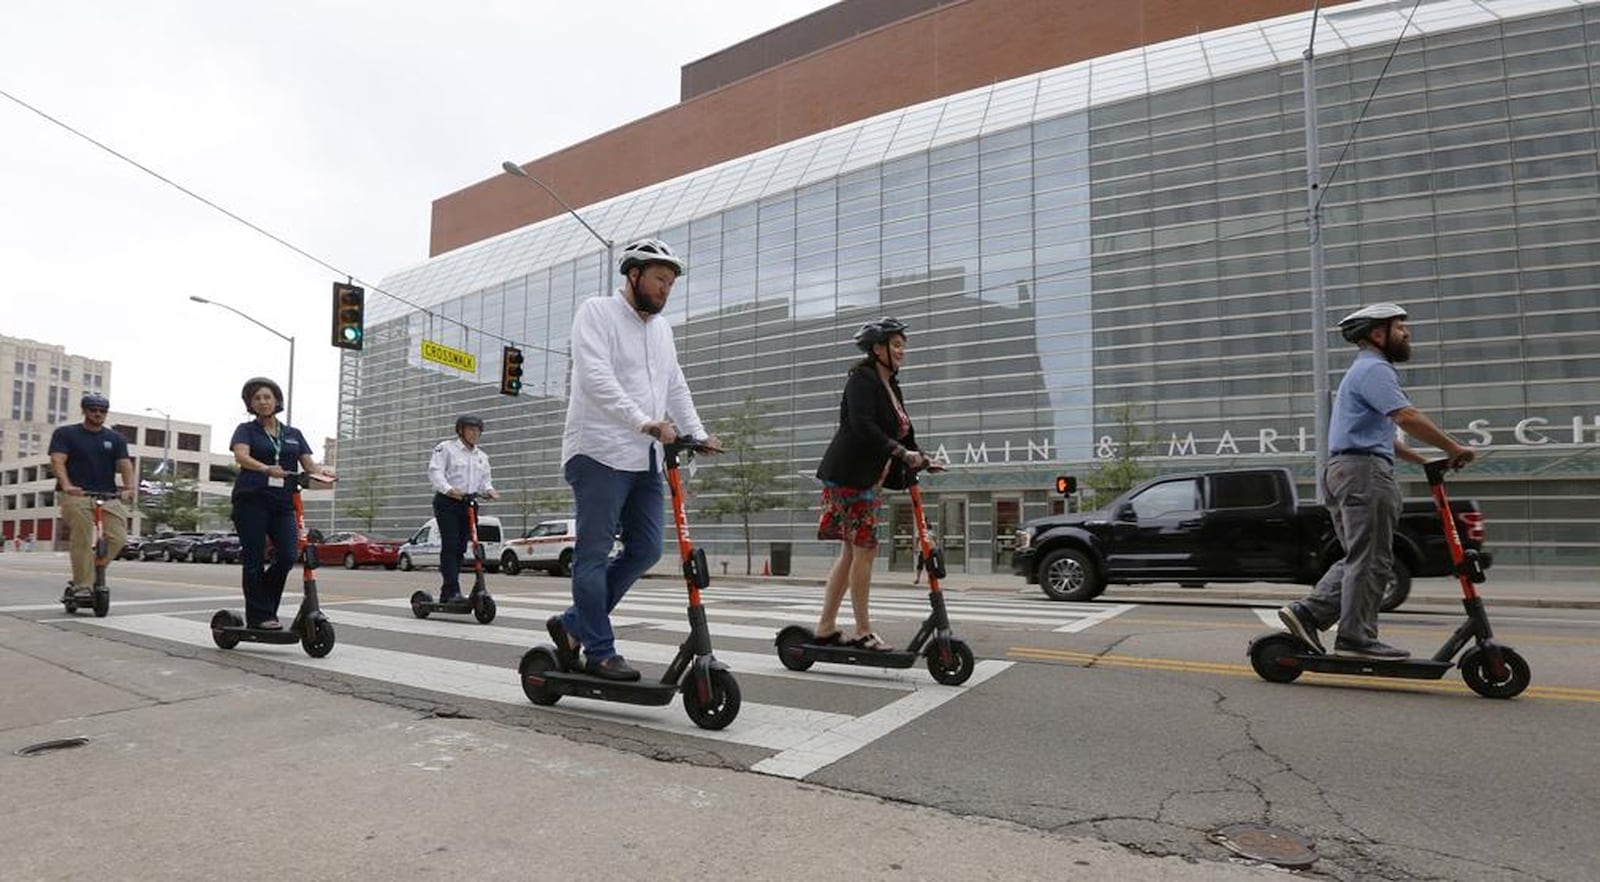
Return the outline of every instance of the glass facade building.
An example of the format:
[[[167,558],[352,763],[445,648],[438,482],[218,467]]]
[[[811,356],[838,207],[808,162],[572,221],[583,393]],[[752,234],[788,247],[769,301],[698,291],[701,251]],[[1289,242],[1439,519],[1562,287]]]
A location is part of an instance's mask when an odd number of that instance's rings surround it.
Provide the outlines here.
[[[920,440],[954,466],[927,486],[952,571],[1004,570],[1013,527],[1052,508],[1055,474],[1085,474],[1132,443],[1156,472],[1266,464],[1292,467],[1309,493],[1316,447],[1301,56],[1313,34],[1309,14],[1256,23],[1096,59],[884,114],[578,210],[614,240],[657,235],[685,252],[690,266],[667,307],[689,382],[709,426],[756,403],[772,430],[761,451],[782,463],[789,506],[756,516],[758,557],[774,542],[792,543],[797,557],[831,555],[815,538],[815,467],[835,427],[853,331],[865,320],[889,313],[913,326],[903,385]],[[1328,324],[1365,302],[1396,301],[1411,310],[1415,356],[1400,372],[1413,401],[1450,432],[1490,451],[1451,491],[1482,502],[1499,563],[1600,566],[1600,95],[1600,5],[1555,0],[1423,2],[1407,27],[1411,3],[1361,2],[1322,13],[1315,38]],[[387,493],[380,522],[406,529],[428,518],[427,454],[463,410],[484,415],[507,527],[566,512],[558,459],[567,388],[567,336],[575,304],[614,286],[604,247],[574,219],[560,216],[446,254],[387,278],[370,302],[365,352],[343,355],[339,431],[341,473]],[[695,535],[714,558],[742,558],[742,528],[698,518]],[[526,357],[521,397],[496,395],[502,344],[519,345]],[[908,509],[889,506],[890,567],[910,568]],[[476,356],[473,372],[423,358],[426,341]],[[1328,387],[1335,388],[1353,350],[1331,334]],[[1419,470],[1402,469],[1410,495],[1426,496]]]

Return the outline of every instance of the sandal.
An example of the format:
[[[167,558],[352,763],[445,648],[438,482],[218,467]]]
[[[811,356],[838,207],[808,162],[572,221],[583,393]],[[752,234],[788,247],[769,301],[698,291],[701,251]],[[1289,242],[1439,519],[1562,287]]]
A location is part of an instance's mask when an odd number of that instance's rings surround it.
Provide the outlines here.
[[[822,646],[837,646],[842,644],[843,640],[841,631],[837,629],[825,635],[817,634],[808,642],[813,645]]]
[[[873,631],[862,635],[858,635],[846,644],[852,647],[877,652],[890,652],[894,648]]]

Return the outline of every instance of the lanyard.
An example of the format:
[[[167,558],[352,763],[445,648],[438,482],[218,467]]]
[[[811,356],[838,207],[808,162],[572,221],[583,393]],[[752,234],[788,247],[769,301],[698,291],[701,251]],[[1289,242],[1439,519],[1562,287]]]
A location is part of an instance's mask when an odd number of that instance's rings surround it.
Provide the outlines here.
[[[273,449],[273,465],[281,466],[281,450],[282,444],[283,426],[279,423],[278,430],[278,434],[275,436],[268,432],[263,426],[263,432],[268,439]]]

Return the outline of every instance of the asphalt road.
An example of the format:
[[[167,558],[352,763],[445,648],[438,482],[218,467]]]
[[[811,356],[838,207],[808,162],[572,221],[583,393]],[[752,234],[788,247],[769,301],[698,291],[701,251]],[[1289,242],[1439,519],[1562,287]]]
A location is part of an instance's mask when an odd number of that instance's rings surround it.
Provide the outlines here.
[[[240,609],[235,566],[118,562],[111,617],[66,616],[56,603],[65,561],[40,554],[3,561],[0,612],[397,706],[506,723],[661,759],[757,772],[1047,831],[1102,838],[1148,853],[1217,860],[1226,853],[1205,837],[1216,828],[1243,821],[1281,827],[1313,839],[1320,858],[1312,872],[1337,879],[1593,879],[1592,832],[1600,821],[1600,760],[1593,731],[1600,718],[1600,610],[1490,608],[1498,637],[1530,660],[1534,684],[1515,701],[1478,698],[1452,673],[1436,683],[1306,675],[1293,684],[1267,684],[1250,670],[1244,647],[1273,620],[1273,606],[1240,602],[1141,601],[1135,593],[1092,604],[1053,604],[1034,591],[950,591],[953,626],[981,660],[971,681],[959,688],[937,685],[922,666],[903,671],[819,665],[803,674],[781,668],[770,637],[784,623],[814,624],[819,588],[720,577],[706,594],[716,651],[738,676],[745,708],[723,733],[697,730],[679,705],[650,708],[566,698],[552,708],[534,707],[523,698],[515,668],[522,651],[545,640],[542,620],[563,604],[567,582],[542,576],[489,576],[500,614],[490,626],[459,616],[413,617],[405,601],[413,590],[434,588],[432,572],[319,570],[323,605],[338,631],[338,644],[326,659],[310,660],[294,645],[215,649],[206,624],[216,608]],[[653,578],[639,585],[617,610],[621,650],[651,675],[659,673],[685,629],[681,584]],[[1430,655],[1455,626],[1460,610],[1416,604],[1383,618],[1385,640]],[[894,643],[908,640],[927,607],[923,591],[896,587],[875,593],[875,627]]]

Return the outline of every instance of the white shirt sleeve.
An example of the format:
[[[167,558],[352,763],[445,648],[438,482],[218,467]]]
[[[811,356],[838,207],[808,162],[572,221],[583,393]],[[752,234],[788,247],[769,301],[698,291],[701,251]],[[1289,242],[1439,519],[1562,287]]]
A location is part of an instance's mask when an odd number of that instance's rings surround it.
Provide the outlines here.
[[[493,492],[494,488],[492,482],[490,460],[487,454],[480,449],[477,451],[479,456],[482,468],[482,489],[480,492],[486,493]]]
[[[669,374],[667,393],[667,409],[678,432],[697,438],[704,438],[708,435],[696,409],[684,375],[676,360],[675,351]]]
[[[446,477],[446,471],[449,461],[448,442],[441,442],[435,446],[429,462],[428,473],[430,484],[436,493],[445,494],[452,488]]]
[[[587,400],[614,421],[637,431],[651,418],[638,406],[622,387],[611,362],[611,348],[608,344],[609,331],[600,313],[601,300],[595,298],[581,305],[575,317],[571,338],[574,380]]]

